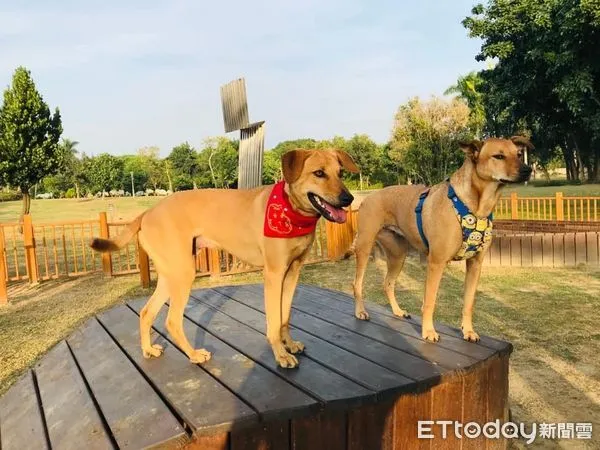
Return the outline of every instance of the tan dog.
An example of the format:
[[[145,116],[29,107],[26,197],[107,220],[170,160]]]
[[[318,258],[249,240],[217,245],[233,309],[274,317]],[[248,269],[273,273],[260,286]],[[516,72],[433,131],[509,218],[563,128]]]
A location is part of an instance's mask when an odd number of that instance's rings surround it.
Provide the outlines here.
[[[212,356],[206,349],[193,349],[183,331],[183,314],[196,273],[191,243],[197,237],[203,247],[221,248],[254,266],[264,267],[267,337],[277,362],[281,367],[296,367],[299,361],[293,354],[303,351],[305,345],[292,339],[289,330],[290,309],[301,266],[311,247],[315,233],[289,238],[265,237],[264,232],[267,203],[274,185],[245,190],[209,189],[182,191],[173,194],[136,218],[123,233],[111,240],[94,239],[91,245],[97,251],[114,251],[120,249],[139,232],[139,242],[153,261],[158,277],[156,289],[140,314],[141,347],[145,357],[159,357],[163,348],[151,344],[150,331],[157,314],[169,297],[170,301],[166,327],[177,346],[183,350],[193,363],[202,363]],[[284,189],[292,209],[304,219],[312,217],[316,221],[320,215],[329,220],[342,223],[346,220],[346,213],[342,208],[350,205],[353,198],[342,182],[342,168],[354,173],[359,172],[351,157],[343,151],[294,150],[282,155],[282,168],[285,181]],[[276,219],[288,219],[281,207]]]
[[[453,260],[463,247],[463,229],[448,193],[450,184],[443,182],[432,187],[422,206],[422,229],[429,245],[429,251],[419,232],[415,209],[426,187],[421,185],[388,187],[367,196],[359,207],[358,230],[352,248],[345,256],[356,253],[357,262],[354,282],[355,316],[365,321],[369,318],[363,299],[363,280],[370,253],[375,242],[382,249],[387,261],[387,271],[384,282],[384,291],[395,315],[409,317],[395,299],[395,282],[403,267],[409,246],[427,254],[427,272],[423,305],[422,338],[436,342],[440,338],[434,328],[433,317],[437,293],[444,269],[449,261]],[[532,169],[521,161],[525,148],[533,149],[532,144],[524,137],[516,136],[509,139],[488,139],[484,142],[476,141],[459,144],[466,155],[464,163],[449,179],[457,196],[475,217],[475,223],[484,222],[494,209],[505,184],[523,182],[529,178]],[[476,290],[480,275],[484,255],[491,242],[491,228],[486,233],[486,242],[481,245],[482,251],[473,255],[465,255],[466,271],[462,325],[464,339],[477,342],[480,336],[473,330],[472,317]]]

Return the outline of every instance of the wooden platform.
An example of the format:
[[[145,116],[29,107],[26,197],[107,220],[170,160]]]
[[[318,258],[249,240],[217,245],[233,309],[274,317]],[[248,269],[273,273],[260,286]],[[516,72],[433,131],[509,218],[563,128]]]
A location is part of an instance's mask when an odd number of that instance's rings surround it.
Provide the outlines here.
[[[354,319],[352,298],[342,293],[305,285],[297,287],[291,320],[293,336],[307,344],[298,369],[278,369],[266,340],[262,285],[245,285],[193,291],[185,316],[185,331],[194,346],[212,350],[213,358],[204,365],[193,365],[169,340],[165,329],[166,307],[159,313],[153,338],[166,347],[160,359],[144,360],[139,345],[138,313],[147,299],[138,299],[114,308],[92,319],[55,347],[0,399],[0,449],[135,449],[152,447],[210,449],[382,449],[445,448],[505,448],[507,442],[495,440],[456,439],[451,432],[446,440],[441,439],[441,429],[434,429],[436,440],[417,440],[417,420],[448,420],[484,422],[507,419],[508,361],[512,345],[486,336],[477,345],[463,341],[460,330],[437,324],[441,339],[436,345],[421,340],[419,319],[396,319],[386,308],[370,305],[371,321],[364,322]]]

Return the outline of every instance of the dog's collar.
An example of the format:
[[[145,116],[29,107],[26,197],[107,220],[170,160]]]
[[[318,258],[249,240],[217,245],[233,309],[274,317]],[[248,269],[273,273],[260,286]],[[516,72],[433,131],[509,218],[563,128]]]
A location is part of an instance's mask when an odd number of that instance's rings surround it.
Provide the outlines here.
[[[266,237],[281,238],[291,238],[310,234],[315,231],[320,215],[314,216],[306,216],[301,214],[294,209],[285,190],[285,181],[281,181],[275,184],[268,199],[265,212],[264,227],[264,234]]]

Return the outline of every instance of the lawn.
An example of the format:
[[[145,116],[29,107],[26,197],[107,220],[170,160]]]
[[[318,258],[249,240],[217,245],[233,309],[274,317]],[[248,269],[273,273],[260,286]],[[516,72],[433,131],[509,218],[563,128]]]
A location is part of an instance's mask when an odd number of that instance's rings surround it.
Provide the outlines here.
[[[48,222],[66,220],[76,220],[97,219],[100,211],[108,211],[110,221],[126,220],[134,217],[160,200],[162,197],[140,197],[136,198],[122,197],[123,198],[87,199],[80,200],[72,199],[32,200],[31,212],[34,222]],[[519,196],[540,197],[553,197],[558,190],[566,196],[595,196],[600,197],[600,184],[569,185],[561,186],[536,186],[530,185],[507,186],[504,191],[504,196],[509,196],[514,190]],[[21,201],[12,201],[10,202],[0,202],[0,222],[14,222],[18,220],[21,209]],[[354,191],[355,196],[362,197],[372,191]]]
[[[516,346],[511,359],[510,382],[510,402],[514,420],[529,422],[591,422],[600,427],[600,330],[597,325],[600,320],[600,270],[585,268],[572,269],[484,268],[475,313],[475,327],[478,332],[510,340]],[[0,361],[0,392],[5,391],[18,375],[52,346],[91,315],[134,296],[149,295],[151,291],[140,289],[138,276],[127,276],[104,279],[98,274],[68,281],[43,283],[35,288],[24,287],[11,289],[12,304],[0,310],[0,340],[4,343]],[[448,269],[444,277],[435,320],[459,326],[464,269],[454,266]],[[304,267],[300,282],[320,285],[349,293],[354,267],[354,260]],[[413,314],[419,314],[425,270],[415,258],[409,258],[405,270],[399,278],[397,293],[403,307]],[[382,276],[375,264],[370,263],[365,281],[367,300],[386,305],[381,287]],[[203,287],[218,284],[261,282],[261,272],[240,276],[196,279],[195,287]],[[549,441],[544,443],[548,448],[554,448]]]

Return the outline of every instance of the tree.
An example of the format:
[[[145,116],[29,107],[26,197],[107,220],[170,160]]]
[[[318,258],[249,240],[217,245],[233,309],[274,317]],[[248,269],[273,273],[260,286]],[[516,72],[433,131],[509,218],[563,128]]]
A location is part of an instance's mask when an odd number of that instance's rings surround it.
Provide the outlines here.
[[[133,178],[133,190],[132,195],[136,195],[134,193],[140,190],[146,191],[144,190],[150,186],[148,183],[148,175],[146,172],[146,168],[143,159],[138,155],[125,155],[121,157],[123,164],[123,171],[121,183],[125,188],[126,192],[132,190],[132,176]]]
[[[483,94],[482,90],[484,82],[479,73],[473,71],[464,76],[459,76],[456,84],[448,88],[443,95],[455,94],[469,106],[470,110],[470,116],[471,126],[474,132],[476,138],[481,139],[486,119]]]
[[[59,140],[63,130],[60,113],[57,107],[52,115],[49,108],[36,88],[30,72],[25,67],[18,67],[14,73],[11,86],[4,91],[4,100],[0,110],[0,176],[2,183],[18,187],[23,195],[23,206],[22,215],[30,213],[30,191],[31,187],[42,181],[44,177],[55,174],[60,168],[62,157],[59,147]]]
[[[412,180],[430,185],[440,182],[461,165],[464,156],[458,145],[460,140],[472,137],[472,132],[469,128],[469,108],[464,102],[454,99],[449,101],[434,97],[425,103],[416,96],[406,104],[400,106],[395,118],[395,122],[389,155],[396,163],[401,165]]]
[[[118,187],[122,187],[123,175],[123,160],[107,153],[103,153],[93,158],[90,158],[86,165],[85,171],[93,189],[97,191],[101,190],[103,198],[105,192]]]
[[[159,156],[159,149],[156,147],[145,147],[138,150],[138,155],[141,161],[143,169],[147,176],[148,182],[152,187],[153,191],[157,189],[159,185],[164,186],[166,183],[167,177],[164,163],[161,162]]]
[[[174,180],[173,181],[175,189],[184,189],[197,188],[196,179],[199,169],[199,164],[196,151],[189,143],[185,142],[173,148],[170,154],[166,159],[170,162]]]
[[[201,151],[199,155],[199,161],[200,173],[209,174],[210,178],[208,179],[209,186],[219,188],[227,188],[232,187],[237,183],[238,169],[238,155],[239,141],[232,141],[225,137],[208,138],[204,143],[205,147]],[[206,183],[207,179],[204,177],[203,183]]]
[[[537,153],[544,160],[550,160],[556,147],[560,148],[565,158],[569,179],[579,179],[586,169],[589,181],[600,181],[600,44],[600,2],[588,0],[491,0],[487,6],[477,5],[463,23],[471,35],[484,41],[476,60],[494,59],[498,64],[481,72],[488,131],[497,134],[506,134],[527,130],[535,136]]]
[[[369,182],[369,178],[374,174],[376,169],[380,162],[378,159],[379,148],[375,142],[366,134],[359,135],[355,134],[350,140],[346,141],[345,145],[341,148],[350,154],[359,168],[360,168],[359,177],[359,187],[361,190],[365,187],[364,183],[366,182],[366,187],[368,188]]]

